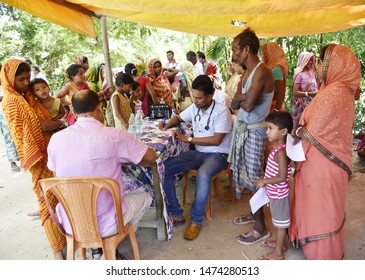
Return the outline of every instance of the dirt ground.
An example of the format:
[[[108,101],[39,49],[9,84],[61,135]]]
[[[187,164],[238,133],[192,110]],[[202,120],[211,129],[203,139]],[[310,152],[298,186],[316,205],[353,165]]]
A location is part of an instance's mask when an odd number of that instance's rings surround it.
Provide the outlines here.
[[[171,241],[158,241],[155,228],[141,228],[136,232],[141,258],[145,260],[239,260],[256,259],[268,251],[259,244],[245,246],[237,243],[235,239],[238,235],[248,231],[253,225],[236,226],[232,222],[233,218],[249,211],[248,199],[247,195],[235,205],[231,203],[227,184],[228,180],[224,177],[221,181],[221,200],[216,199],[213,194],[212,210],[213,220],[204,222],[201,232],[197,239],[193,241],[184,240],[183,236],[186,225],[175,227]],[[30,173],[22,171],[17,173],[12,172],[6,158],[3,140],[0,136],[0,260],[43,260],[54,259],[39,219],[26,215],[38,209],[36,197],[32,190],[32,186]],[[365,174],[356,172],[356,177],[350,181],[347,199],[347,219],[345,225],[345,260],[365,260],[365,221],[364,217],[365,209]],[[300,249],[290,248],[286,254],[286,259],[305,259]],[[193,194],[191,185],[188,189],[187,203],[184,207],[185,211],[185,217],[188,218]],[[128,239],[121,244],[120,250],[132,256]],[[365,167],[365,163],[359,162],[357,156],[354,155],[354,171]],[[269,209],[266,208],[266,223],[272,231]],[[179,186],[177,191],[181,192],[182,186]],[[188,184],[194,184],[190,179]]]

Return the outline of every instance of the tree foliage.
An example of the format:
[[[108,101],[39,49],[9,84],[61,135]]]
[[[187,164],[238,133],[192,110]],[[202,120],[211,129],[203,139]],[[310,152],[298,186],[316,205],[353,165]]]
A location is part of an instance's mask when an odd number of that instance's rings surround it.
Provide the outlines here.
[[[0,2],[0,62],[11,56],[17,56],[32,59],[34,64],[39,66],[50,81],[51,87],[54,91],[62,87],[66,81],[65,71],[71,63],[75,63],[78,56],[83,55],[87,56],[92,64],[98,64],[104,61],[100,20],[93,19],[98,39],[92,39],[33,16],[27,13]],[[122,66],[129,62],[147,64],[149,60],[155,57],[160,58],[164,64],[166,60],[166,50],[174,50],[177,60],[185,60],[185,53],[190,50],[205,52],[207,56],[216,61],[221,71],[223,79],[227,80],[227,76],[223,66],[225,61],[231,60],[231,46],[232,38],[220,38],[211,36],[197,35],[176,32],[142,25],[113,18],[108,18],[107,23],[111,63],[113,68]],[[289,69],[287,86],[286,103],[288,110],[291,111],[291,86],[298,55],[305,50],[311,50],[318,56],[322,46],[332,43],[344,44],[350,47],[359,58],[362,68],[362,74],[365,74],[365,26],[337,32],[305,36],[262,39],[262,43],[274,41],[281,45],[286,53]],[[362,129],[364,120],[365,99],[363,95],[356,104],[356,120],[354,130]],[[365,88],[365,84],[361,82],[361,93]]]

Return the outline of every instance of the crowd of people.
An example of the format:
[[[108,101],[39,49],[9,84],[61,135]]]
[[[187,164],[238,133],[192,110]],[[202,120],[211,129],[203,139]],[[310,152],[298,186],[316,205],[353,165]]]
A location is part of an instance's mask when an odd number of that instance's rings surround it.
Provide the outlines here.
[[[122,163],[129,162],[136,164],[155,162],[157,155],[154,150],[141,142],[128,132],[129,120],[132,114],[142,113],[143,117],[149,117],[149,107],[163,102],[176,112],[167,122],[160,122],[160,129],[165,130],[186,122],[192,123],[192,137],[175,132],[176,138],[191,145],[191,149],[165,161],[165,176],[162,185],[166,194],[167,210],[174,226],[183,225],[186,220],[176,192],[176,176],[191,169],[197,169],[195,197],[190,209],[190,219],[183,237],[188,240],[196,239],[202,229],[205,209],[209,196],[212,177],[229,166],[233,174],[233,183],[237,199],[241,199],[244,190],[248,190],[253,197],[259,189],[265,188],[269,200],[272,223],[276,231],[276,240],[270,240],[271,234],[265,222],[264,208],[260,207],[256,212],[245,213],[232,220],[237,225],[254,223],[251,230],[236,237],[238,243],[247,246],[259,243],[273,251],[260,257],[265,260],[284,260],[289,241],[295,246],[302,246],[306,259],[341,259],[344,255],[345,204],[348,181],[352,174],[352,130],[355,114],[355,97],[361,78],[359,61],[347,46],[331,44],[323,47],[316,63],[316,54],[304,50],[299,56],[291,87],[293,96],[292,113],[287,112],[285,101],[288,76],[288,65],[283,48],[273,41],[261,45],[254,31],[248,28],[235,37],[232,43],[232,61],[225,64],[231,78],[223,85],[217,64],[203,53],[190,51],[186,53],[186,62],[178,62],[171,50],[166,52],[167,61],[164,65],[159,58],[150,59],[145,74],[133,63],[126,64],[123,71],[116,74],[114,85],[106,84],[104,64],[90,66],[87,57],[81,56],[67,68],[67,83],[52,96],[47,79],[41,76],[39,67],[31,66],[31,61],[11,58],[3,62],[1,73],[3,115],[0,119],[12,170],[19,171],[16,161],[32,174],[33,189],[38,199],[40,217],[55,258],[61,260],[66,241],[51,217],[38,183],[40,179],[53,177],[88,176],[106,176],[119,181],[123,194]],[[151,195],[142,189],[123,195],[124,223],[131,222],[136,231],[140,219],[151,205]],[[97,202],[99,225],[102,236],[109,236],[115,233],[115,218],[109,193],[100,193]],[[288,134],[294,135],[294,145],[302,145],[306,157],[305,161],[292,163],[286,152]],[[46,197],[61,219],[65,231],[71,233],[67,216],[55,197],[48,193]],[[293,174],[294,179],[291,187],[288,181]]]

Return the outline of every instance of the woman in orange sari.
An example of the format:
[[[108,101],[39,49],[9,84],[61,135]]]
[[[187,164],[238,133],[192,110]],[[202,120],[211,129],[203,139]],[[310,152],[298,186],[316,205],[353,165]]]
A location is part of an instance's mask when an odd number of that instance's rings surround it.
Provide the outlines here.
[[[165,104],[167,104],[173,108],[175,108],[174,103],[172,96],[172,92],[171,85],[162,68],[162,65],[160,60],[156,59],[152,59],[149,63],[149,72],[147,76],[150,80],[158,100],[164,99],[163,100]]]
[[[317,68],[319,78],[324,80],[320,90],[303,112],[300,121],[300,126],[296,131],[297,139],[301,138],[306,160],[297,164],[294,176],[294,186],[292,194],[291,215],[291,222],[289,230],[290,239],[296,245],[303,246],[303,252],[307,259],[340,259],[344,257],[344,231],[346,195],[349,177],[352,173],[351,169],[352,155],[352,130],[355,114],[355,108],[354,95],[359,85],[361,78],[359,61],[350,49],[345,46],[332,44],[323,48]]]
[[[11,58],[5,62],[1,71],[1,79],[4,93],[3,104],[3,111],[8,123],[9,129],[15,143],[19,156],[21,165],[25,170],[29,170],[32,174],[33,190],[36,193],[39,205],[39,212],[46,235],[50,243],[55,259],[62,259],[62,249],[66,244],[65,238],[51,218],[41,190],[37,182],[41,179],[53,177],[52,173],[47,167],[47,146],[53,131],[57,129],[64,124],[62,120],[52,120],[50,114],[40,103],[36,101],[35,96],[29,87],[30,81],[30,66],[24,61]],[[58,201],[52,194],[46,194],[51,206],[55,207]]]
[[[274,110],[281,111],[285,110],[285,102],[286,82],[288,74],[288,66],[285,54],[282,48],[277,43],[273,42],[269,42],[262,45],[263,60],[267,67],[271,69],[273,74],[275,85],[274,90],[274,94],[271,107],[269,112],[273,112]]]

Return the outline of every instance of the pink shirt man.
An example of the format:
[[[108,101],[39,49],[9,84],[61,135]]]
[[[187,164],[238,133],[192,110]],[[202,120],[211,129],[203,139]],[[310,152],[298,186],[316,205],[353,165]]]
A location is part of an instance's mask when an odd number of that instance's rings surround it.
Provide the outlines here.
[[[101,176],[113,178],[119,182],[121,186],[121,192],[123,192],[123,186],[121,164],[128,162],[138,164],[147,152],[148,146],[142,143],[126,132],[119,129],[107,127],[102,124],[97,120],[91,117],[80,117],[75,124],[53,135],[48,146],[48,168],[56,173],[56,177],[89,176]],[[113,209],[114,205],[110,194],[106,191],[101,191],[97,201],[97,213],[100,231],[103,237],[115,228],[116,222],[115,214]],[[61,223],[67,233],[72,233],[67,217],[62,207],[59,204],[56,209]],[[126,195],[122,202],[123,214],[127,211],[130,206]]]

